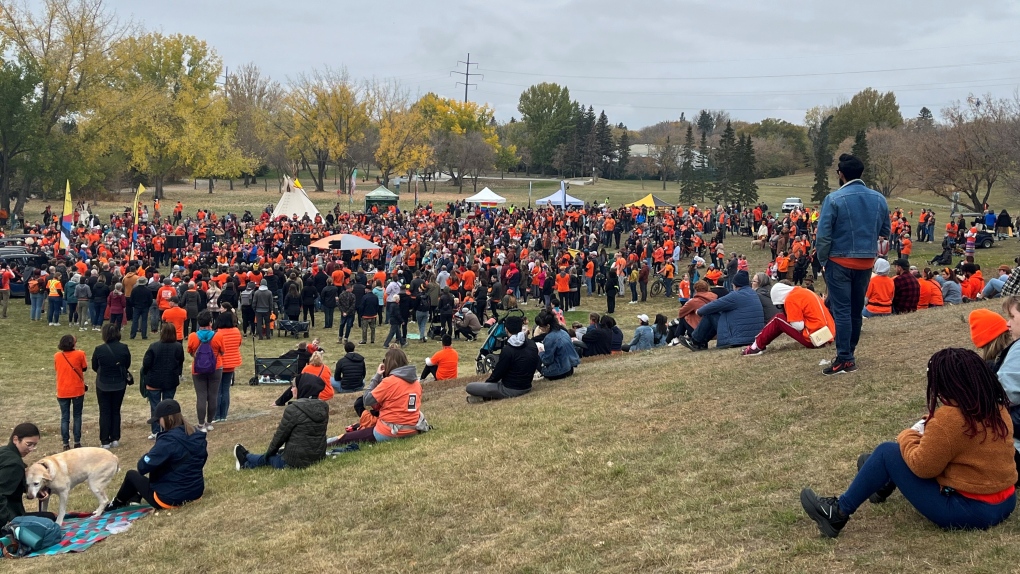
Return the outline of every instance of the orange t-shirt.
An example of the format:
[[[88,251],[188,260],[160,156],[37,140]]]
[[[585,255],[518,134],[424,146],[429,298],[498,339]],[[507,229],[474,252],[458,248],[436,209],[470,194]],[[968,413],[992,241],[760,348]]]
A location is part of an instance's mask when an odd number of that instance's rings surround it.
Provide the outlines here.
[[[456,378],[458,374],[459,353],[451,347],[443,347],[430,358],[430,362],[438,368],[435,376],[436,380],[443,380]]]
[[[180,307],[173,307],[166,310],[162,313],[162,321],[173,324],[176,329],[178,341],[183,341],[184,337],[184,323],[187,318],[187,311]]]
[[[922,284],[927,283],[931,286],[930,297],[928,304],[929,307],[938,306],[944,306],[944,301],[941,286],[933,279],[930,280],[924,279],[919,282]]]
[[[895,288],[893,280],[887,276],[877,275],[872,277],[867,290],[866,296],[868,303],[866,307],[868,311],[878,314],[890,314],[892,310],[891,306]]]
[[[324,389],[320,393],[318,400],[327,401],[334,397],[335,392],[331,384],[332,373],[329,367],[324,364],[324,365],[316,367],[317,366],[308,365],[302,370],[302,374],[312,374],[324,381]]]
[[[87,369],[87,364],[85,352],[80,350],[73,350],[68,352],[57,352],[54,356],[54,363],[56,375],[56,384],[57,398],[64,399],[82,397],[85,393],[84,373]]]
[[[556,291],[559,293],[569,292],[570,288],[570,284],[569,275],[563,274],[558,274],[555,279],[555,283]]]
[[[828,327],[834,336],[836,329],[834,319],[818,295],[804,288],[796,287],[787,295],[784,307],[788,323],[803,321],[805,326],[802,332],[806,338],[812,333],[824,327]]]
[[[386,423],[413,426],[417,424],[419,417],[419,408],[422,395],[422,387],[420,381],[408,382],[396,376],[391,375],[382,379],[381,383],[371,393],[378,403],[379,418],[374,430],[387,437],[414,435],[417,431],[413,429],[401,430],[395,435]]]
[[[918,310],[923,309],[927,309],[931,300],[932,292],[932,284],[926,280],[920,279],[918,280],[919,288],[919,295],[917,307]]]

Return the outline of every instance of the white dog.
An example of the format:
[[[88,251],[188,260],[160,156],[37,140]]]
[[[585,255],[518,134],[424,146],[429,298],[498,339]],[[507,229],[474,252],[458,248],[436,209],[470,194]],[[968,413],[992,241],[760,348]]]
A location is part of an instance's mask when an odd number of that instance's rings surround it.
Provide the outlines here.
[[[66,511],[69,492],[77,485],[87,481],[91,491],[96,497],[99,504],[92,517],[97,517],[102,514],[109,500],[104,491],[119,470],[119,458],[106,449],[85,447],[72,449],[42,458],[26,469],[27,499],[35,499],[44,489],[59,496],[59,511],[55,522],[61,525]],[[45,512],[49,498],[40,499],[40,510]]]

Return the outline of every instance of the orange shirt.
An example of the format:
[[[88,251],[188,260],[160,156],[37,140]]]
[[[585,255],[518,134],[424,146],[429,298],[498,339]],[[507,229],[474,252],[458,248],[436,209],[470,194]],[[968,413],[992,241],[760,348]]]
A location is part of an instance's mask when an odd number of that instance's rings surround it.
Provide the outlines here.
[[[887,276],[877,275],[872,277],[866,293],[866,297],[868,302],[866,307],[868,311],[878,314],[889,314],[892,310],[891,306],[894,293],[894,283],[892,279]]]
[[[422,387],[420,381],[409,383],[399,377],[391,375],[382,379],[381,383],[371,393],[378,403],[379,419],[375,427],[376,432],[388,437],[399,437],[417,434],[414,429],[401,430],[395,435],[386,423],[413,426],[419,421],[419,410],[422,394]]]
[[[569,292],[570,288],[569,283],[569,275],[563,274],[558,274],[555,279],[555,283],[556,291],[559,293]]]
[[[216,369],[223,369],[223,359],[225,352],[224,341],[224,333],[216,332],[210,342],[210,344],[217,359]],[[197,333],[193,332],[188,335],[187,351],[193,358],[200,344]],[[192,366],[192,374],[196,374],[195,371],[194,360]]]
[[[918,282],[923,285],[927,283],[931,286],[930,297],[928,304],[929,307],[944,306],[944,301],[941,286],[933,279],[929,280],[923,279]]]
[[[176,328],[178,341],[183,341],[184,335],[184,323],[187,318],[187,311],[180,307],[172,307],[162,312],[162,321],[173,324]]]
[[[156,297],[158,309],[164,311],[170,308],[170,301],[177,298],[177,290],[171,286],[167,285],[163,285],[157,292]],[[183,338],[182,335],[179,334],[179,338]]]
[[[594,275],[594,270],[595,266],[593,261],[589,260],[586,265],[585,270],[585,276],[588,278],[592,278]]]
[[[312,374],[324,381],[324,389],[320,393],[319,400],[327,401],[333,398],[335,392],[331,384],[332,373],[329,367],[324,364],[324,365],[316,367],[317,366],[308,365],[302,370],[302,374]]]
[[[68,352],[57,352],[54,356],[54,363],[56,375],[56,384],[57,398],[64,399],[82,397],[85,393],[84,373],[87,369],[87,364],[85,352],[80,350],[73,350]]]
[[[463,284],[463,288],[467,291],[473,291],[475,284],[476,276],[474,272],[469,269],[461,273],[461,277]]]
[[[790,261],[789,257],[781,256],[783,257],[777,257],[776,261],[777,267],[777,271],[783,273],[787,272],[789,267],[789,263]]]
[[[912,243],[910,239],[904,236],[901,240],[901,254],[906,255],[910,255],[912,251]]]
[[[242,358],[240,350],[243,338],[239,330],[235,327],[218,329],[216,333],[221,334],[224,346],[223,367],[223,372],[233,372],[236,368],[242,364]]]
[[[458,373],[459,354],[451,347],[443,347],[432,356],[429,360],[433,365],[438,367],[437,371],[435,375],[436,380],[457,379]],[[388,421],[392,423],[397,421]]]
[[[791,323],[801,321],[805,322],[805,327],[802,332],[805,337],[809,337],[814,332],[824,327],[828,327],[831,333],[835,334],[836,328],[833,318],[819,296],[810,290],[800,287],[794,287],[787,296],[784,306],[787,322]]]

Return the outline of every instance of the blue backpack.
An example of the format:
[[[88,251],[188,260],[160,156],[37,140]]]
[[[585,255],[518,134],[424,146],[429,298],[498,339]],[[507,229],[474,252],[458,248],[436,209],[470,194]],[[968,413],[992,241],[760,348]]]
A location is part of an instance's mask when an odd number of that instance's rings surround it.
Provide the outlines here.
[[[211,374],[215,372],[217,368],[217,361],[215,353],[210,342],[202,342],[196,351],[194,359],[194,369],[196,374]]]
[[[5,555],[19,557],[48,548],[59,543],[64,533],[60,526],[54,521],[46,518],[31,516],[19,516],[3,527],[1,534],[16,543],[16,548],[12,550],[6,546],[2,549]]]

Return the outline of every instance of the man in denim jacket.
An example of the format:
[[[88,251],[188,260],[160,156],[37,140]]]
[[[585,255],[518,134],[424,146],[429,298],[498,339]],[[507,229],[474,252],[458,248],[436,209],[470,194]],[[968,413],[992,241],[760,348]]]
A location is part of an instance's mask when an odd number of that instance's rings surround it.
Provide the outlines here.
[[[817,259],[822,264],[828,292],[827,303],[836,325],[835,341],[838,357],[822,372],[826,375],[856,371],[856,365],[854,352],[860,337],[865,296],[877,251],[879,237],[888,237],[890,233],[889,211],[885,197],[868,187],[859,179],[865,167],[859,158],[843,153],[839,158],[837,174],[842,187],[826,196],[821,206],[816,239]]]

